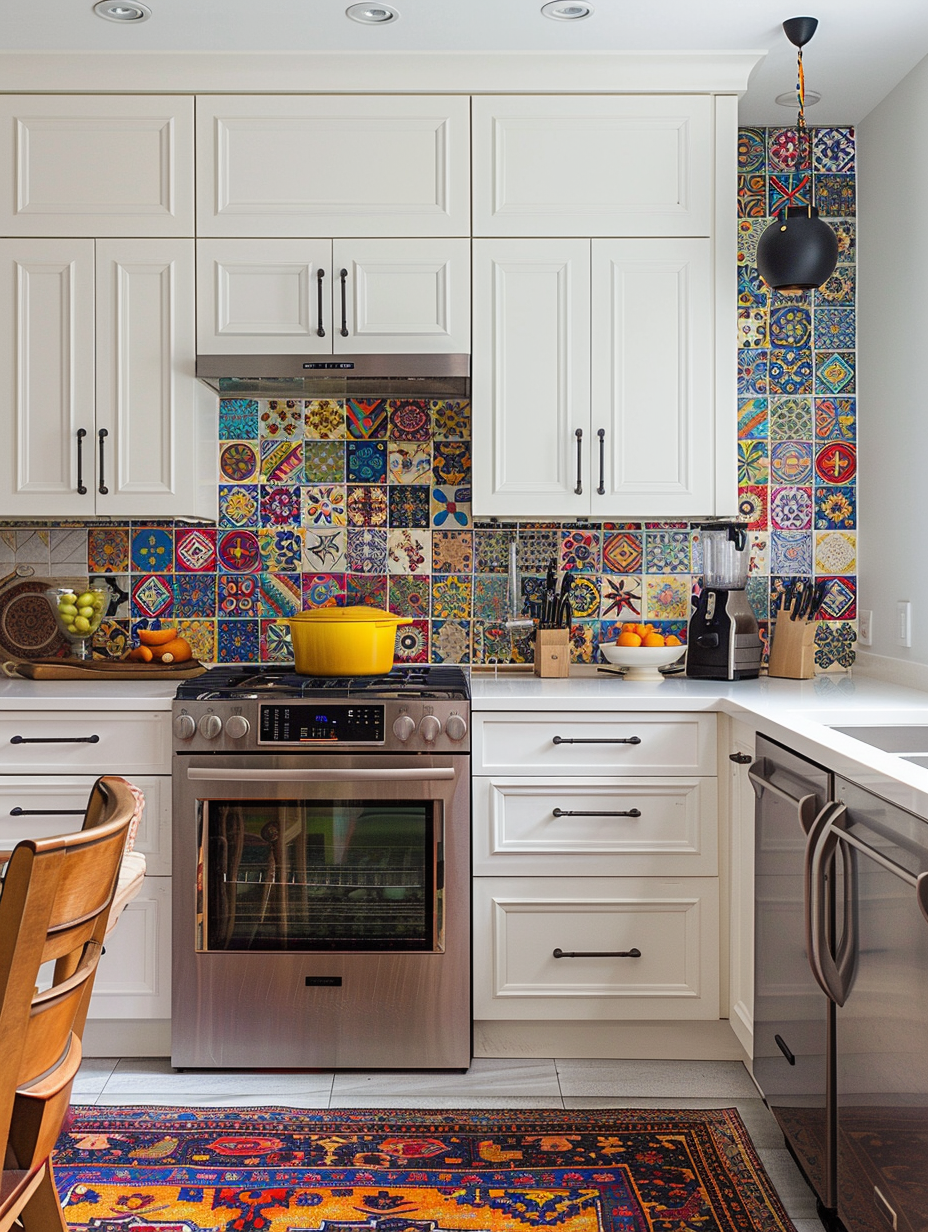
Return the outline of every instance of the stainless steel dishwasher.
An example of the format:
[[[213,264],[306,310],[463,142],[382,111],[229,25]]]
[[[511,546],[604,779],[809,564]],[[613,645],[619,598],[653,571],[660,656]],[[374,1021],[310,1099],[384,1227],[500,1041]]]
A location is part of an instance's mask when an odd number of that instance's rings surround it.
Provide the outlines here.
[[[832,796],[832,776],[826,769],[759,735],[756,744],[757,759],[748,772],[757,797],[755,820],[755,921],[754,1076],[794,1155],[824,1208],[835,1208],[835,1156],[833,1120],[829,1114],[832,1101],[834,1009],[817,984],[808,961],[806,937],[805,859],[808,830]]]
[[[911,1232],[928,1226],[928,822],[843,779],[835,777],[833,803],[815,820],[808,839],[810,957],[816,978],[836,1008],[834,1112],[837,1145],[836,1212],[847,1232],[885,1232],[887,1227]],[[836,926],[831,926],[827,879],[831,863],[835,872]]]

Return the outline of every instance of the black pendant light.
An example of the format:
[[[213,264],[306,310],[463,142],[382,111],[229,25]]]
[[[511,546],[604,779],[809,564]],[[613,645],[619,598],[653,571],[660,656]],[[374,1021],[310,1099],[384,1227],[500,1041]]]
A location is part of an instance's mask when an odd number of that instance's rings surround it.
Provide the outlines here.
[[[822,285],[833,273],[838,257],[838,242],[834,231],[820,218],[814,204],[814,194],[810,152],[810,139],[804,116],[805,95],[802,48],[812,37],[818,25],[817,18],[797,17],[783,21],[783,29],[791,43],[798,48],[797,95],[798,99],[797,138],[797,171],[806,170],[809,176],[809,206],[786,207],[777,214],[775,220],[760,236],[757,249],[757,264],[760,275],[768,286],[783,294],[799,294]]]

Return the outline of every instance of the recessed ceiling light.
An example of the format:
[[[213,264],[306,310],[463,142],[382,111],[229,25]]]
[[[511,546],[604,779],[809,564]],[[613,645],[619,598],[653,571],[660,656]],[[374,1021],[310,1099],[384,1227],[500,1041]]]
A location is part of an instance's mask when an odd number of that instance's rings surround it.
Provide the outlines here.
[[[579,0],[551,0],[551,2],[543,5],[540,11],[543,15],[554,20],[565,21],[575,21],[589,17],[593,11],[592,6]]]
[[[352,5],[346,9],[346,15],[351,19],[360,23],[380,25],[395,21],[399,18],[399,13],[394,9],[386,5],[358,3]]]
[[[796,90],[781,93],[774,99],[777,104],[788,107],[796,108],[798,104]],[[819,93],[807,89],[804,94],[804,105],[809,108],[820,102],[822,97]]]
[[[99,0],[93,7],[96,15],[107,20],[119,22],[138,22],[148,20],[151,15],[151,10],[145,5],[136,0]]]

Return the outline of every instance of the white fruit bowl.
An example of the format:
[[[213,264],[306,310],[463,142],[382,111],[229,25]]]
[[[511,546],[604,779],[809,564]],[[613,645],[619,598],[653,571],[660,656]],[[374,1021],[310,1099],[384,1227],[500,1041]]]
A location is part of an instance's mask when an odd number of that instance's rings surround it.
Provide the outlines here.
[[[600,648],[607,662],[627,668],[625,678],[629,680],[640,680],[655,681],[664,679],[658,669],[675,663],[685,652],[685,646],[634,647],[620,646],[614,643],[600,643]]]

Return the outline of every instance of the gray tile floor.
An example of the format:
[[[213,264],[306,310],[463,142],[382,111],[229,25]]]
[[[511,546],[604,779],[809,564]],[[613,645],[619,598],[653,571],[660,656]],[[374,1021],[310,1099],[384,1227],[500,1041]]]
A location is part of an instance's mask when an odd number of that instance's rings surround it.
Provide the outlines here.
[[[174,1071],[167,1059],[92,1059],[85,1059],[72,1092],[72,1103],[87,1105],[281,1106],[312,1109],[341,1108],[583,1108],[662,1107],[691,1108],[736,1107],[748,1129],[760,1157],[798,1232],[821,1232],[814,1197],[785,1148],[782,1137],[745,1068],[738,1062],[605,1060],[475,1059],[467,1073],[405,1072],[288,1072]]]

